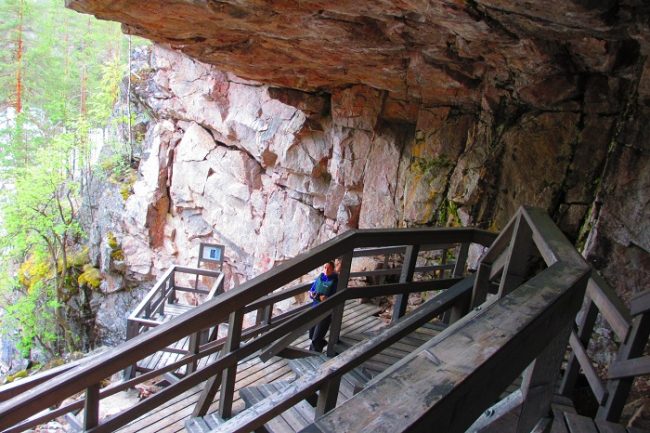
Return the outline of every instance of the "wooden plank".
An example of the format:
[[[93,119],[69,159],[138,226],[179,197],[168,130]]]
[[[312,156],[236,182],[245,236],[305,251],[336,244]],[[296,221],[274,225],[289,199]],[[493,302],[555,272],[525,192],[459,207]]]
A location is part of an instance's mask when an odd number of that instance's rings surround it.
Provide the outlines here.
[[[599,273],[594,271],[587,287],[587,296],[592,299],[605,319],[621,341],[625,340],[628,334],[632,317],[622,302],[608,283],[602,277]]]
[[[552,425],[552,421],[550,418],[546,417],[541,419],[540,419],[533,429],[530,433],[550,433]]]
[[[490,279],[491,266],[484,261],[480,261],[478,267],[470,304],[470,310],[478,307],[484,303],[486,299],[490,284],[491,284]]]
[[[602,383],[585,350],[574,331],[572,332],[570,337],[569,342],[573,350],[573,353],[581,366],[584,374],[597,401],[600,405],[604,404],[608,396],[608,391]]]
[[[538,251],[548,266],[560,261],[566,264],[581,267],[585,264],[584,259],[549,216],[543,209],[526,206],[521,208],[523,215],[529,223],[533,236],[533,240]]]
[[[617,379],[650,374],[650,355],[645,355],[647,356],[621,361],[614,361],[610,366],[607,375],[608,379]]]
[[[148,307],[152,300],[164,286],[168,280],[174,272],[174,265],[166,271],[156,283],[153,287],[136,307],[129,317],[129,319],[133,320],[139,318],[142,314]]]
[[[502,274],[498,292],[498,297],[502,297],[509,293],[521,284],[525,279],[527,275],[531,257],[533,253],[532,231],[525,218],[520,215],[515,221],[514,232],[509,244],[506,263]]]
[[[599,433],[593,421],[589,418],[579,415],[571,413],[564,413],[565,418],[568,429],[570,433]]]
[[[399,368],[392,368],[385,378],[367,387],[354,397],[316,421],[314,431],[331,432],[365,430],[424,432],[435,424],[437,430],[449,433],[463,432],[498,396],[515,378],[549,343],[558,332],[570,324],[581,303],[588,275],[587,266],[576,268],[558,262],[497,302],[484,309],[470,320],[461,321],[455,332],[441,334],[430,343],[405,359],[409,361]],[[399,399],[394,398],[396,391],[401,395]]]
[[[598,314],[598,310],[596,305],[588,295],[585,298],[581,311],[578,315],[579,319],[577,325],[578,329],[576,334],[577,340],[582,348],[588,346]],[[574,351],[572,351],[568,360],[566,369],[561,381],[559,389],[560,394],[566,396],[570,396],[573,392],[580,369],[580,362]]]
[[[193,405],[200,393],[197,387],[194,390],[179,396],[175,400],[171,400],[156,408],[155,411],[128,427],[125,432],[147,433],[149,425],[151,432],[158,432],[162,425],[174,424],[173,416],[181,419],[185,416],[190,416]],[[247,365],[239,365],[238,370],[236,389],[246,386],[260,380],[275,380],[289,373],[286,363],[277,359],[267,364],[263,364],[257,360]],[[218,405],[218,398],[215,404]]]
[[[229,424],[218,431],[225,432],[244,432],[252,430],[258,425],[275,416],[280,412],[291,406],[295,402],[309,396],[324,383],[333,377],[337,377],[356,367],[369,356],[373,355],[400,338],[402,334],[410,332],[426,322],[430,316],[438,313],[449,305],[458,294],[453,292],[465,292],[471,290],[472,284],[472,278],[468,278],[457,286],[427,302],[427,306],[422,306],[397,324],[386,329],[375,338],[364,342],[325,363],[322,369],[313,373],[311,377],[305,376],[296,380],[287,390],[275,397],[272,402],[257,405],[249,410],[234,417]]]
[[[276,303],[302,293],[308,291],[311,286],[311,282],[307,284],[300,284],[294,287],[284,289],[280,291],[274,292],[256,301],[251,303],[244,308],[245,313],[253,311]]]

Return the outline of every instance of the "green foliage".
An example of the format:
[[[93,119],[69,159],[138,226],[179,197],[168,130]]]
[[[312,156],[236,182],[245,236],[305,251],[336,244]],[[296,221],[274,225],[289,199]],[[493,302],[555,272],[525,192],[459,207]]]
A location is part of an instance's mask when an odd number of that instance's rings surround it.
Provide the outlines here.
[[[117,249],[119,246],[119,244],[116,237],[113,232],[108,231],[107,236],[107,243],[109,247],[113,250]]]
[[[432,158],[412,157],[411,170],[415,173],[429,178],[437,176],[442,171],[446,171],[455,164],[445,155],[438,156],[440,157]]]
[[[122,35],[118,24],[98,20],[64,8],[61,0],[0,0],[0,107],[23,105],[21,110],[0,132],[0,182],[11,187],[0,189],[0,300],[5,312],[0,318],[0,329],[18,329],[21,335],[20,349],[27,357],[34,343],[54,355],[62,350],[73,350],[79,339],[68,330],[67,313],[72,308],[66,304],[82,285],[98,288],[101,278],[98,270],[89,265],[89,251],[70,247],[85,240],[77,215],[84,191],[88,189],[93,173],[90,168],[91,141],[90,134],[94,128],[103,127],[111,121],[128,60],[127,39]],[[130,165],[121,163],[115,169],[116,180],[131,179]]]
[[[96,268],[89,264],[83,266],[83,272],[78,278],[78,282],[79,286],[87,285],[89,287],[95,289],[99,288],[102,280],[100,271]]]
[[[439,209],[438,214],[438,225],[442,226],[457,227],[462,226],[458,212],[458,207],[456,203],[450,200],[444,200]]]
[[[119,244],[115,236],[112,232],[107,232],[107,245],[112,249],[111,255],[111,259],[118,261],[124,260],[124,253]]]

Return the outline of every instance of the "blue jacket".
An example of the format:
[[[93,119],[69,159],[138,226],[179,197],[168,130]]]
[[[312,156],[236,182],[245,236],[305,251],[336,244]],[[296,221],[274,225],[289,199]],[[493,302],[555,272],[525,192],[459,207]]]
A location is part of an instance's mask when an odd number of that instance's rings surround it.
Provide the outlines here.
[[[319,295],[324,295],[328,297],[336,293],[338,281],[338,274],[334,273],[328,277],[322,272],[315,280],[312,285],[309,291],[309,297],[313,300],[312,305],[317,305],[320,301]]]

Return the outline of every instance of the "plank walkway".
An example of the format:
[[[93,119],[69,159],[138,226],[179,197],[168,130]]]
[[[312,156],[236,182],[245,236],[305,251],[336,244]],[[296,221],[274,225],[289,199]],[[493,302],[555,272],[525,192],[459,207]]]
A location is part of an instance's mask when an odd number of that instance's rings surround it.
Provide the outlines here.
[[[189,390],[128,425],[117,431],[124,433],[152,433],[156,432],[167,433],[185,432],[185,421],[190,418],[194,406],[200,395],[203,384]],[[295,376],[286,359],[275,357],[263,363],[257,357],[238,365],[233,407],[233,413],[237,414],[245,408],[245,402],[240,398],[239,389],[252,385],[282,381],[293,380]],[[341,339],[344,344],[353,344],[369,336],[387,324],[375,315],[381,310],[373,304],[360,304],[355,300],[347,302],[344,314]],[[424,327],[372,358],[365,368],[371,375],[378,373],[412,351],[425,341],[434,336],[439,331],[434,327]],[[299,347],[308,348],[309,342],[306,335],[293,344]],[[207,413],[216,412],[219,403],[218,394]]]

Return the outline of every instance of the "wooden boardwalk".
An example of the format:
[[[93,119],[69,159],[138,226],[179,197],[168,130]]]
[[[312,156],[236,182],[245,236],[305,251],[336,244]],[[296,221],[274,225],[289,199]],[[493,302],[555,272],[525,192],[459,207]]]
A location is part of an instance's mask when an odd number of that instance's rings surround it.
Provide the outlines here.
[[[146,433],[162,432],[166,433],[185,432],[185,421],[189,419],[204,385],[195,387],[162,405],[155,410],[117,431],[125,433],[137,432]],[[237,372],[233,409],[234,415],[244,409],[244,401],[240,398],[238,389],[252,385],[290,380],[294,379],[295,375],[289,366],[286,359],[274,357],[266,362],[261,362],[258,357],[239,364]],[[376,314],[381,310],[373,304],[360,304],[356,301],[349,301],[346,305],[341,336],[342,344],[353,344],[369,336],[386,325]],[[363,368],[372,375],[383,370],[412,351],[438,332],[432,327],[424,327],[372,358]],[[308,348],[309,342],[306,335],[294,344],[299,347]],[[207,413],[217,411],[219,402],[218,395]],[[173,362],[158,358],[157,362]],[[147,362],[155,362],[153,358]],[[172,359],[174,354],[170,354]]]
[[[159,351],[138,362],[137,370],[141,372],[146,372],[161,368],[165,366],[173,363],[181,359],[185,355],[181,353],[169,351]],[[186,312],[190,311],[195,307],[183,304],[174,303],[172,304],[167,304],[165,308],[165,315],[159,318],[160,322],[164,323]],[[190,337],[185,337],[174,344],[171,349],[177,351],[188,351],[190,342]],[[198,363],[198,368],[203,368],[206,364],[214,361],[219,353],[202,358]],[[186,367],[184,366],[176,371],[179,375],[185,374]]]

